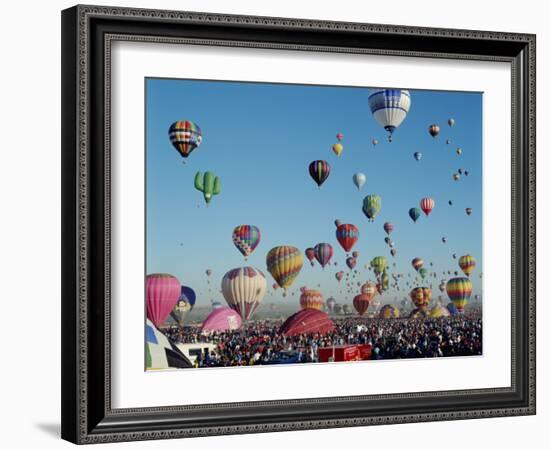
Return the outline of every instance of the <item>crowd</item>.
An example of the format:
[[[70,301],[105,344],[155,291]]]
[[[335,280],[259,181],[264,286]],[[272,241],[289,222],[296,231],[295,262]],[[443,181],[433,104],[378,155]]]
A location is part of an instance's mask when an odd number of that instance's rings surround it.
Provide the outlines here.
[[[373,349],[373,359],[389,359],[482,355],[482,320],[478,314],[439,318],[415,319],[390,319],[338,318],[334,319],[335,331],[324,334],[315,333],[293,336],[285,336],[278,332],[282,321],[278,320],[257,321],[245,325],[239,330],[201,334],[199,327],[188,327],[181,329],[174,327],[164,331],[169,338],[178,343],[207,343],[216,345],[213,349],[198,356],[195,363],[195,367],[218,367],[266,364],[282,361],[284,357],[292,354],[293,362],[318,362],[318,348],[336,345],[355,344],[371,344]]]

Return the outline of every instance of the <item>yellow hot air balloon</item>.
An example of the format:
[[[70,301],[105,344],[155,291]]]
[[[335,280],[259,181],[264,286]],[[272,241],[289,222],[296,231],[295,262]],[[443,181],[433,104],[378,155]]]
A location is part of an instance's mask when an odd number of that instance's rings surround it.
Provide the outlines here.
[[[338,142],[339,143],[335,143],[332,147],[333,152],[338,156],[341,154],[344,148],[342,144]]]
[[[470,276],[470,275],[473,271],[476,265],[476,262],[474,257],[468,254],[464,255],[459,258],[459,265],[465,275]]]
[[[294,281],[297,277],[303,265],[303,256],[298,248],[290,246],[279,246],[271,249],[268,253],[266,259],[267,269],[271,274],[279,286],[283,288],[285,292],[283,295],[285,296],[287,288],[291,286]]]

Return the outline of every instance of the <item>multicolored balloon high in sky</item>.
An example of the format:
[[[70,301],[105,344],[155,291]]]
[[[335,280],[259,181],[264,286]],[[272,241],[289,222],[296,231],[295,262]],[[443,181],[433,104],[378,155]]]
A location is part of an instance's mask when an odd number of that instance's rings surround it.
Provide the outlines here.
[[[191,153],[194,150],[202,143],[202,133],[200,127],[194,122],[186,120],[182,120],[172,123],[168,132],[170,141],[174,147],[183,158],[187,158]]]
[[[330,174],[331,168],[328,162],[324,160],[315,160],[310,163],[309,168],[309,173],[311,177],[316,183],[320,187],[326,181]]]
[[[261,237],[261,233],[258,227],[251,225],[239,225],[233,230],[232,239],[235,246],[238,250],[242,253],[246,260],[259,244]]]
[[[359,237],[359,230],[355,225],[351,224],[340,224],[336,230],[336,237],[343,249],[347,252],[351,250],[357,241]]]

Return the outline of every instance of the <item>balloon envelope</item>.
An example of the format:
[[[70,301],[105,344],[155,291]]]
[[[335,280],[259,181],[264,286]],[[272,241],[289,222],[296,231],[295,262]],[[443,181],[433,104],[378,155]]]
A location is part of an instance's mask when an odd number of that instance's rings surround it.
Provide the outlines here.
[[[224,331],[230,331],[238,329],[242,326],[242,320],[240,315],[234,309],[227,307],[219,307],[221,308],[214,309],[207,317],[204,321],[201,327],[201,332]]]
[[[181,292],[181,284],[175,276],[165,273],[149,274],[146,279],[146,298],[147,316],[154,324],[158,328],[163,324],[174,307],[180,296]]]
[[[334,324],[326,312],[314,309],[304,309],[292,315],[284,322],[279,331],[282,334],[289,336],[314,333],[327,333],[334,330]]]

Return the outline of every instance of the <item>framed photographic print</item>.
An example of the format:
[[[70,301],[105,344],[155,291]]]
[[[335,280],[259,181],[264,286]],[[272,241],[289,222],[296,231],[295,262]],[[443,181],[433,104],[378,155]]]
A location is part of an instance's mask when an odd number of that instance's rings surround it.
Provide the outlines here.
[[[535,39],[534,35],[88,6],[76,6],[62,12],[63,154],[62,437],[76,443],[106,442],[535,414]]]

